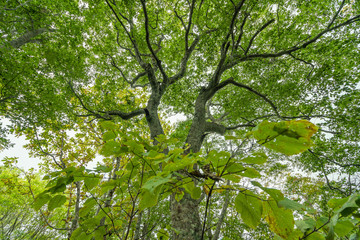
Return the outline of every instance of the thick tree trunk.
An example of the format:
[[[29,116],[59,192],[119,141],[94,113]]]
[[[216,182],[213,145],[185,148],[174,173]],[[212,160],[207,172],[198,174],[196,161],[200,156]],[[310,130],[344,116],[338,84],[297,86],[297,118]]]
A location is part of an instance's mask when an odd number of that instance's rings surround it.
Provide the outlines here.
[[[200,220],[199,211],[199,201],[191,198],[190,194],[185,193],[181,201],[177,202],[173,197],[172,199],[171,206],[171,213],[172,225],[179,233],[175,233],[174,240],[200,240],[202,232],[202,225]],[[196,101],[195,106],[195,112],[193,120],[186,142],[190,147],[186,153],[195,152],[200,151],[204,134],[206,130],[205,105],[208,98],[208,93],[202,89]]]
[[[198,200],[193,200],[187,192],[184,196],[178,203],[172,196],[171,201],[171,213],[172,227],[178,232],[175,232],[173,240],[197,240],[201,239],[201,224],[199,215]]]

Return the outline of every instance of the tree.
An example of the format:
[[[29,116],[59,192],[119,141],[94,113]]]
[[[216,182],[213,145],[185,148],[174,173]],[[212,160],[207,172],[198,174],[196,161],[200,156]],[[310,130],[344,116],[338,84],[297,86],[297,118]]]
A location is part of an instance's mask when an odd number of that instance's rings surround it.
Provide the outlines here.
[[[44,182],[40,180],[39,174],[33,173],[32,171],[26,172],[13,166],[9,163],[14,162],[14,159],[5,159],[5,166],[0,166],[0,181],[1,197],[0,220],[0,233],[1,239],[44,239],[53,238],[59,236],[57,232],[48,230],[47,225],[42,216],[31,207],[33,200],[33,194],[38,194],[44,190],[43,186]],[[56,218],[56,216],[51,216],[52,218]]]
[[[310,137],[317,129],[306,120],[318,121],[321,130],[314,143],[328,150],[329,139],[324,133],[334,134],[330,141],[342,144],[354,145],[359,132],[357,102],[359,98],[358,82],[359,42],[359,3],[355,1],[244,1],[111,1],[58,1],[35,0],[22,3],[16,2],[2,2],[3,16],[1,30],[4,35],[2,39],[1,91],[2,114],[12,119],[15,128],[20,131],[30,128],[61,128],[81,118],[117,123],[121,120],[136,121],[145,118],[155,149],[139,138],[134,142],[128,141],[124,148],[137,155],[137,147],[144,146],[142,151],[161,151],[165,155],[183,159],[172,170],[173,177],[167,178],[169,172],[160,165],[147,181],[159,187],[171,183],[176,175],[178,180],[190,178],[195,185],[187,190],[180,186],[170,198],[173,239],[204,239],[207,211],[201,220],[199,210],[200,202],[190,194],[203,186],[207,204],[215,188],[228,170],[218,161],[231,162],[244,177],[258,176],[254,168],[241,168],[243,163],[252,164],[262,162],[264,152],[257,152],[247,158],[251,153],[243,150],[257,143],[289,155],[304,151],[311,146]],[[177,144],[169,143],[159,115],[169,116],[178,112],[187,118],[174,132],[178,139]],[[239,193],[235,200],[238,210],[241,203],[246,205],[254,192],[237,189]],[[214,147],[227,151],[201,151],[202,147],[217,138],[220,144]],[[218,135],[225,135],[239,147],[230,155],[226,141]],[[104,154],[115,157],[124,153],[114,151],[120,144],[109,137],[114,143],[112,153],[104,149]],[[308,168],[325,161],[302,158]],[[282,237],[290,237],[292,231],[280,232],[274,225],[269,228]],[[272,208],[276,208],[270,201],[264,211],[270,219]],[[249,129],[258,126],[252,135],[257,141],[249,139]],[[258,218],[245,223],[253,227],[258,224]],[[109,131],[118,131],[115,126],[103,128]],[[141,194],[154,194],[150,188]],[[139,103],[138,98],[146,99],[146,104]],[[184,151],[174,152],[180,144]],[[292,214],[279,208],[285,216]],[[271,191],[255,183],[260,188],[267,192]],[[124,89],[142,90],[124,92]],[[233,177],[227,177],[232,181],[238,181]],[[25,27],[28,21],[31,27]]]

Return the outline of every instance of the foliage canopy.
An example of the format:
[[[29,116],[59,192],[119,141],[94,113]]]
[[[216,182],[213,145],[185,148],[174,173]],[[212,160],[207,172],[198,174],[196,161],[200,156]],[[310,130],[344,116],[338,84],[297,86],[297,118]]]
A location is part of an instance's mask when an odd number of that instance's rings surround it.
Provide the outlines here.
[[[33,207],[46,219],[48,213],[57,212],[65,221],[47,225],[70,239],[183,239],[232,239],[256,236],[256,229],[269,238],[286,239],[356,239],[360,198],[355,184],[360,162],[358,147],[359,124],[360,1],[248,0],[175,0],[141,0],[137,1],[97,0],[62,1],[39,0],[19,1],[7,0],[0,3],[0,89],[0,114],[13,122],[6,131],[27,135],[30,142],[27,147],[36,155],[45,159],[42,168],[48,185],[34,198]],[[321,175],[326,182],[314,182],[311,186],[324,190],[323,197],[312,195],[317,205],[312,207],[290,190],[269,188],[273,176],[278,176],[287,171],[284,161]],[[311,187],[293,182],[295,176],[288,176],[288,183],[311,192]],[[96,169],[86,168],[100,153],[102,160]],[[327,176],[336,172],[341,180],[332,183]],[[0,146],[5,148],[9,144],[5,137],[1,137]],[[174,116],[182,117],[176,124],[167,121]]]

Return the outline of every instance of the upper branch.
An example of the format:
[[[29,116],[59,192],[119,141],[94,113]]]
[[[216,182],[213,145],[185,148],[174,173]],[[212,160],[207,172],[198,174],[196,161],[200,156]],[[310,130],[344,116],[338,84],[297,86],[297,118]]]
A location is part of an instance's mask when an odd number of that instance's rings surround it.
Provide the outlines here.
[[[244,55],[248,55],[247,54],[250,49],[253,42],[257,35],[272,23],[276,20],[274,19],[272,19],[266,23],[254,34],[250,40],[249,44],[246,50],[245,51]]]
[[[115,63],[115,61],[111,55],[107,54],[111,59],[111,65],[119,71],[121,75],[128,84],[130,84],[130,86],[134,88],[137,87],[143,87],[147,85],[141,86],[143,85],[135,85],[138,80],[142,77],[146,75],[146,72],[142,72],[137,74],[132,80],[129,80],[125,75],[121,68]]]
[[[237,4],[235,8],[231,21],[228,32],[221,46],[221,54],[220,59],[209,86],[212,87],[216,86],[219,83],[221,75],[225,69],[223,68],[226,58],[228,50],[230,46],[230,42],[228,42],[229,37],[233,35],[234,28],[236,19],[245,1],[246,0],[243,0]]]
[[[230,78],[222,82],[214,89],[214,93],[218,91],[228,85],[231,84],[235,86],[249,90],[249,91],[254,93],[262,98],[267,102],[268,102],[274,111],[277,117],[281,118],[279,119],[284,119],[279,113],[275,104],[264,95],[258,92],[252,88],[244,84],[236,82],[231,76]]]
[[[75,96],[79,101],[83,109],[87,111],[89,113],[87,114],[81,114],[76,116],[83,117],[87,117],[94,116],[94,117],[106,120],[111,120],[113,116],[117,116],[125,120],[127,120],[136,116],[138,116],[146,113],[145,109],[140,109],[127,113],[119,111],[94,111],[88,108],[84,103],[73,87],[72,83],[69,81],[68,83],[71,89]]]
[[[136,42],[135,39],[133,39],[129,31],[114,9],[112,5],[107,1],[109,0],[105,0],[107,4],[115,16],[116,18],[123,28],[132,44],[135,52],[135,56],[140,65],[145,69],[146,69],[146,65],[144,61],[142,60],[141,55]],[[123,18],[128,21],[131,26],[132,24],[131,20],[128,19],[122,15],[121,14],[122,18]]]
[[[196,45],[198,44],[200,40],[205,34],[209,34],[217,30],[218,29],[214,29],[206,31],[203,34],[196,36],[194,40],[190,46],[185,52],[180,64],[180,69],[178,73],[177,73],[173,76],[169,78],[169,84],[172,84],[183,77],[185,75],[188,61],[190,59],[191,55],[195,49]]]
[[[249,60],[252,60],[260,58],[274,58],[290,54],[301,49],[305,48],[309,45],[315,42],[319,39],[325,34],[332,31],[360,20],[360,15],[356,15],[348,20],[333,27],[329,27],[324,30],[312,38],[300,45],[296,45],[286,50],[281,51],[276,53],[272,53],[254,54],[244,56],[236,55],[234,56],[234,60],[228,63],[225,67],[225,69],[228,69],[236,65],[241,62]]]
[[[192,0],[192,3],[190,9],[189,15],[189,19],[187,28],[184,29],[186,30],[185,37],[185,49],[187,52],[188,48],[188,40],[189,34],[191,27],[192,21],[192,17],[193,13],[196,0]]]
[[[244,17],[244,19],[240,27],[240,32],[237,40],[235,46],[234,45],[235,50],[239,47],[243,34],[243,29],[247,19],[250,14],[246,13]]]
[[[149,21],[146,6],[145,0],[141,0],[142,6],[144,13],[145,22],[146,40],[148,48],[150,51],[152,55],[155,60],[158,67],[159,68],[165,82],[169,81],[168,80],[168,77],[165,72],[163,68],[160,60],[157,56],[151,45],[150,39],[149,26]]]

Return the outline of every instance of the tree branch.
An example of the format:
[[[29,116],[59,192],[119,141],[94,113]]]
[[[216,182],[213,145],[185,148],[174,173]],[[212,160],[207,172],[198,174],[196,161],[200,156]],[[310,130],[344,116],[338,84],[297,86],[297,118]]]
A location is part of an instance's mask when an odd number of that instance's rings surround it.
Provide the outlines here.
[[[19,48],[28,43],[33,42],[38,42],[41,40],[37,39],[32,39],[35,37],[43,33],[49,32],[53,32],[56,30],[52,29],[44,28],[38,28],[40,29],[35,29],[27,32],[18,38],[14,40],[10,41],[10,45],[15,48]]]
[[[144,87],[140,85],[135,85],[135,84],[139,79],[147,74],[147,72],[143,72],[139,73],[130,81],[125,75],[121,68],[116,65],[115,61],[111,55],[107,54],[105,54],[111,58],[111,65],[119,71],[121,75],[128,84],[130,84],[130,86],[134,88],[137,87]],[[146,86],[145,84],[144,86]]]
[[[248,55],[247,54],[251,47],[253,42],[257,35],[272,23],[276,20],[274,19],[272,19],[266,23],[254,34],[250,40],[249,44],[246,50],[245,51],[244,55]]]
[[[249,91],[254,93],[262,98],[267,102],[268,102],[273,109],[277,117],[284,120],[284,119],[279,113],[275,104],[264,95],[258,92],[252,88],[244,84],[234,81],[232,77],[222,82],[215,88],[215,92],[216,92],[228,85],[231,84],[238,87],[246,89]]]
[[[116,18],[123,28],[132,44],[135,51],[135,55],[138,62],[141,66],[142,67],[146,70],[146,65],[144,61],[142,60],[140,52],[136,43],[135,39],[132,38],[130,33],[126,27],[123,22],[119,17],[115,10],[109,2],[108,0],[105,0],[108,6],[111,10],[115,16]],[[122,18],[123,18],[128,21],[130,25],[132,24],[130,20],[126,18],[122,15],[121,14]]]
[[[150,51],[152,55],[155,60],[158,67],[163,77],[163,81],[166,82],[168,81],[168,77],[165,72],[162,66],[161,62],[154,51],[151,45],[150,39],[149,26],[149,21],[146,6],[145,0],[141,0],[141,2],[144,14],[145,22],[146,40],[148,48]]]
[[[360,20],[360,15],[357,15],[352,18],[331,28],[327,28],[314,37],[309,40],[305,42],[299,46],[296,45],[286,50],[281,51],[276,53],[271,53],[253,54],[244,56],[240,55],[236,55],[234,56],[234,60],[228,63],[225,67],[225,69],[228,69],[236,65],[241,62],[250,60],[254,60],[260,58],[276,58],[285,55],[287,55],[294,52],[305,48],[309,45],[315,42],[327,33],[335,30],[342,27],[353,23]]]
[[[145,109],[134,110],[134,111],[127,113],[119,111],[94,111],[85,106],[85,105],[80,97],[76,92],[73,87],[71,82],[70,81],[68,82],[72,91],[76,97],[79,101],[83,109],[85,109],[90,114],[80,115],[76,115],[80,117],[85,117],[94,116],[97,118],[103,119],[106,120],[110,120],[112,119],[111,116],[116,116],[121,118],[125,120],[141,115],[146,113]]]
[[[185,28],[186,32],[185,33],[185,51],[189,50],[188,49],[188,40],[189,34],[191,27],[192,21],[192,17],[193,13],[196,0],[192,0],[192,1],[189,13],[189,19],[187,28]]]
[[[223,125],[212,122],[205,122],[205,132],[213,132],[217,133],[221,135],[224,135],[226,130],[226,129]]]
[[[300,61],[306,64],[311,66],[311,70],[308,74],[306,78],[307,78],[308,82],[310,80],[310,76],[312,73],[315,67],[313,64],[302,59],[295,57],[291,52],[289,55],[296,60]]]
[[[243,28],[245,24],[248,17],[249,16],[251,15],[247,13],[245,13],[244,19],[240,27],[240,33],[235,45],[235,50],[237,50],[241,41],[243,34]]]

